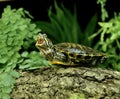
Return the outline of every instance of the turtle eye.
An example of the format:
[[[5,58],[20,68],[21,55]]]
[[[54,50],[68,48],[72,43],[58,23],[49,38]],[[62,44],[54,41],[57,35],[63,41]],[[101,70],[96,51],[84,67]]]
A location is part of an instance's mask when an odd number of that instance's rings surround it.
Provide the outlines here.
[[[38,44],[42,44],[44,40],[40,38],[38,40]]]

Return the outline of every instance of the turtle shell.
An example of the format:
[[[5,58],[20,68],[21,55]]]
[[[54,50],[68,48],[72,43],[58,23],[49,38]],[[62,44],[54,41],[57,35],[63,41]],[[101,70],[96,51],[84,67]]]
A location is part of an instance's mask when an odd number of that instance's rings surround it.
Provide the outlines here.
[[[99,63],[102,63],[106,60],[107,56],[105,53],[102,53],[92,49],[92,48],[82,45],[78,44],[70,43],[61,43],[57,44],[54,46],[56,53],[59,53],[58,57],[60,58],[62,54],[62,57],[64,54],[64,59],[60,61],[62,62],[54,62],[54,61],[53,59],[54,64],[70,65],[72,66],[73,65],[85,64],[88,65],[95,65]]]

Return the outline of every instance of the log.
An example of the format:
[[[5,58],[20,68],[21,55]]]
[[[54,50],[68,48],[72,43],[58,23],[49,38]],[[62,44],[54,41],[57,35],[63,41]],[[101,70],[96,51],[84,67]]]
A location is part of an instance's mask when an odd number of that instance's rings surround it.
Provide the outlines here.
[[[102,69],[103,68],[87,67],[66,67],[56,66],[54,67],[41,67],[40,69],[29,71],[19,71],[20,73],[20,79],[19,77],[16,81],[16,84],[11,94],[11,99],[120,99],[120,72],[112,70]]]

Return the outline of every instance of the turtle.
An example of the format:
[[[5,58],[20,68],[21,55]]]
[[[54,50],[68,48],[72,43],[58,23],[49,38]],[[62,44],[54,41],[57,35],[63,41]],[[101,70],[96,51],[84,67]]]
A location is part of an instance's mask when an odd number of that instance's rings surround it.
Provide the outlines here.
[[[55,44],[54,45],[50,39],[49,39],[45,33],[39,33],[38,38],[36,44],[36,46],[40,52],[40,54],[44,57],[49,61],[50,61],[51,64],[67,66],[77,66],[83,64],[81,65],[93,66],[98,65],[96,64],[103,63],[107,58],[107,54],[105,53],[99,52],[96,50],[95,50],[90,47],[83,45],[74,43],[66,42]]]

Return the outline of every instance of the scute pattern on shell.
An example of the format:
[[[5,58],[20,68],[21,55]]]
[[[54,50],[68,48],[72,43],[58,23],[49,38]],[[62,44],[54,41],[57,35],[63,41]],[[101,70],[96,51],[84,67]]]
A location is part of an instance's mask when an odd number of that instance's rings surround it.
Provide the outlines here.
[[[81,63],[85,64],[89,64],[96,65],[99,60],[100,63],[104,63],[102,62],[105,61],[100,59],[105,58],[103,59],[107,58],[106,54],[104,53],[102,53],[92,49],[92,48],[84,46],[84,45],[77,44],[71,43],[58,43],[60,44],[56,44],[55,47],[56,52],[60,52],[65,54],[63,55],[67,55],[65,56],[70,59],[74,64],[74,65],[77,64]]]

